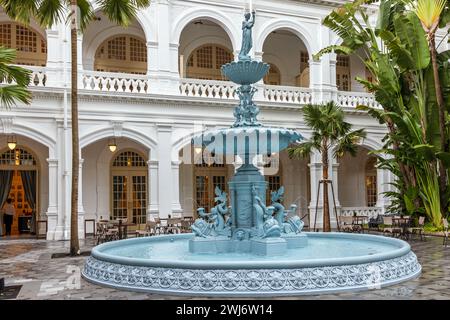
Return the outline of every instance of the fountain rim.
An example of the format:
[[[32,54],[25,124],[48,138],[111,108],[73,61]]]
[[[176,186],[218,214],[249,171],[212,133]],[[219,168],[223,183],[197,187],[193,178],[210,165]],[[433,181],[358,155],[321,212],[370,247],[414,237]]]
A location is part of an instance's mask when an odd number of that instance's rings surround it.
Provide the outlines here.
[[[128,244],[132,244],[144,242],[154,242],[189,239],[195,236],[191,233],[187,234],[167,235],[129,239],[110,242],[99,245],[92,249],[91,256],[98,260],[130,266],[159,267],[165,267],[187,269],[262,269],[276,269],[281,267],[285,269],[320,267],[326,267],[363,264],[382,261],[401,257],[411,252],[411,248],[409,244],[403,240],[374,235],[341,233],[333,232],[329,233],[301,232],[312,238],[331,238],[357,240],[362,240],[387,243],[398,247],[387,252],[379,253],[372,255],[365,255],[354,257],[326,258],[318,259],[283,261],[247,261],[243,260],[229,261],[190,261],[160,260],[137,258],[122,257],[115,255],[105,253],[103,250]]]

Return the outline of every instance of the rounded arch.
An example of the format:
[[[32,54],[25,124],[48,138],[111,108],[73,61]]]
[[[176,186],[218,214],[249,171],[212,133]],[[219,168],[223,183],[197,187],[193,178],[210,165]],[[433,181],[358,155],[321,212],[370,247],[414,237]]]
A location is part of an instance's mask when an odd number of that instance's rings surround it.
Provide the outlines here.
[[[28,138],[34,140],[48,148],[49,154],[49,158],[53,159],[56,158],[56,140],[49,136],[44,134],[43,132],[35,129],[31,125],[19,123],[14,123],[13,128],[13,134],[20,135]]]
[[[136,15],[136,19],[140,26],[144,32],[147,42],[151,41],[152,42],[156,42],[157,40],[157,27],[155,22],[154,19],[149,19],[149,15],[144,13],[144,10],[139,10]],[[98,1],[93,1],[91,0],[91,6],[92,4],[94,14],[96,14],[102,12],[99,5]]]
[[[175,21],[172,28],[171,33],[171,43],[180,43],[181,34],[185,27],[194,20],[202,18],[213,22],[220,26],[227,34],[232,44],[233,48],[233,52],[237,50],[238,46],[238,41],[236,37],[240,32],[235,28],[236,23],[227,16],[223,14],[219,11],[214,9],[206,8],[193,8],[188,10]]]
[[[219,45],[227,49],[233,54],[233,48],[228,48],[227,43],[223,43],[223,39],[219,37],[213,36],[209,36],[207,37],[201,37],[189,43],[183,50],[184,51],[179,53],[185,55],[185,64],[187,64],[187,61],[191,54],[197,49],[204,45],[208,44],[212,44]]]
[[[144,39],[138,36],[127,34],[115,34],[102,42],[97,48],[95,52],[93,66],[95,70],[110,72],[122,72],[142,74],[147,74],[147,47]]]
[[[258,36],[255,43],[255,52],[263,52],[263,47],[266,40],[269,35],[274,31],[281,29],[285,29],[291,32],[301,39],[305,46],[311,59],[312,59],[312,53],[313,53],[319,50],[315,41],[312,41],[313,37],[308,29],[303,25],[297,22],[291,20],[285,19],[277,19],[275,20],[271,20],[264,24],[257,32]]]
[[[122,128],[122,133],[121,137],[127,138],[141,144],[150,150],[152,160],[156,160],[156,159],[157,143],[155,140],[140,132],[136,130],[128,128]],[[93,143],[103,139],[111,138],[115,136],[114,129],[110,127],[106,127],[92,131],[80,137],[80,149],[84,148]]]
[[[115,36],[124,35],[132,36],[143,40],[147,46],[147,41],[141,37],[134,35],[139,33],[139,29],[133,26],[132,26],[125,30],[119,26],[113,26],[115,27],[110,27],[103,30],[98,33],[88,42],[85,36],[83,36],[83,47],[86,49],[83,49],[83,63],[87,65],[85,66],[93,68],[95,57],[96,52],[99,47],[106,41],[111,38]],[[91,61],[87,61],[90,59]]]
[[[171,161],[178,161],[179,159],[179,152],[186,146],[191,144],[192,139],[196,136],[200,135],[203,131],[204,130],[199,130],[190,133],[179,138],[172,143]]]

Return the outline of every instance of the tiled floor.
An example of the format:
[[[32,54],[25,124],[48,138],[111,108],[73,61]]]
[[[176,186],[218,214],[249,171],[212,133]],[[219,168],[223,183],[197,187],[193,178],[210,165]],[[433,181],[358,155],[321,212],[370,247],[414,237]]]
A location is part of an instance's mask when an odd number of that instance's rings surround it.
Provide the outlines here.
[[[80,272],[86,257],[51,259],[51,254],[58,252],[68,252],[69,242],[23,239],[14,239],[10,240],[0,240],[0,278],[5,277],[6,286],[23,285],[17,299],[163,299],[194,299],[197,297],[175,297],[124,291],[102,287],[89,283],[80,277]],[[411,245],[423,268],[421,276],[417,279],[401,284],[381,289],[352,293],[330,294],[317,296],[285,297],[281,299],[362,299],[366,300],[379,299],[450,299],[450,246],[446,248],[442,246],[442,238],[429,237],[426,242],[412,241]],[[92,239],[81,242],[82,251],[91,249],[93,243]]]

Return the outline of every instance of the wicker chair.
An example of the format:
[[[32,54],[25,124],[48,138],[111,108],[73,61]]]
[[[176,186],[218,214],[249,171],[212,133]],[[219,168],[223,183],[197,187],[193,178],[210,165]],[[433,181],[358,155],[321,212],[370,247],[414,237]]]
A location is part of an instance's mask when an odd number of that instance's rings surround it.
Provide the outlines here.
[[[343,216],[339,217],[339,224],[341,231],[346,232],[353,232],[353,217],[349,216]]]
[[[136,237],[145,236],[151,236],[156,235],[157,226],[157,222],[155,221],[147,221],[144,230],[136,230]]]

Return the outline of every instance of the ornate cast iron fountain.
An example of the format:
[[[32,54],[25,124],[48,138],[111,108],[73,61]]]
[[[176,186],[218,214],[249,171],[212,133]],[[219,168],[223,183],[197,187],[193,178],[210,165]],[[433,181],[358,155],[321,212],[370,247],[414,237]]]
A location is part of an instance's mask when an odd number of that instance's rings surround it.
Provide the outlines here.
[[[235,123],[229,128],[205,132],[192,140],[194,145],[205,147],[217,155],[239,156],[244,162],[229,183],[231,206],[227,207],[227,194],[216,186],[216,206],[207,214],[203,208],[198,209],[199,217],[191,227],[196,237],[190,241],[189,246],[191,253],[248,252],[263,255],[283,254],[288,248],[304,247],[307,243],[306,235],[300,233],[304,224],[296,214],[296,205],[292,204],[289,211],[279,202],[283,199],[284,188],[272,193],[270,206],[266,207],[266,197],[267,183],[257,167],[252,162],[257,155],[271,154],[285,149],[289,144],[303,138],[296,132],[288,129],[265,127],[257,119],[260,110],[253,100],[254,95],[257,91],[254,84],[262,80],[269,70],[269,64],[251,59],[249,54],[252,47],[252,31],[255,21],[255,12],[246,14],[242,26],[243,33],[242,46],[238,60],[221,66],[223,75],[240,86],[235,90],[239,98],[239,103],[234,112]]]

